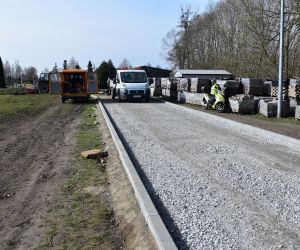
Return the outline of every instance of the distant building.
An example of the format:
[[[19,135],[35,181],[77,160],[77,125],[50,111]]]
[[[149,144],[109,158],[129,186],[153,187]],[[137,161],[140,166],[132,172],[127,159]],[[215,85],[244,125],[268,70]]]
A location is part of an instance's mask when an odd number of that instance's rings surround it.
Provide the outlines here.
[[[147,77],[152,78],[166,78],[170,77],[170,73],[172,72],[171,70],[163,69],[154,67],[146,66],[142,66],[138,68],[144,69],[147,75]]]
[[[173,77],[178,78],[193,78],[212,79],[222,79],[226,80],[230,79],[234,79],[234,75],[228,72],[229,71],[221,70],[184,70],[180,69],[173,72]]]

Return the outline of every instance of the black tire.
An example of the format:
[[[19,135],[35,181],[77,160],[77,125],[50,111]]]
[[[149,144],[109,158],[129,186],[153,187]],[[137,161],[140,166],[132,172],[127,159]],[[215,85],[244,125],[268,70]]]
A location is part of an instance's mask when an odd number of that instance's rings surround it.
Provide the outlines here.
[[[116,92],[114,88],[111,92],[112,92],[112,99],[115,99],[116,95]]]
[[[65,103],[66,98],[65,100],[65,98],[61,98],[62,103]]]
[[[145,100],[146,103],[150,102],[150,97],[146,97]]]
[[[40,83],[38,86],[40,93],[48,93],[49,91],[49,84],[45,83]]]
[[[225,104],[221,102],[220,102],[216,104],[216,111],[219,113],[221,113],[225,111]]]

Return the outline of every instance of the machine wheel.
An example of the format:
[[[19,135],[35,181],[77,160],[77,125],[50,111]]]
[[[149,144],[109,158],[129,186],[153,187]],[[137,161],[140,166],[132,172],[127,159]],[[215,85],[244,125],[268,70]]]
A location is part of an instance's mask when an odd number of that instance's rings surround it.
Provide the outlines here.
[[[65,98],[61,98],[62,103],[65,103]]]
[[[41,94],[42,93],[48,93],[49,91],[49,85],[46,83],[40,83],[38,87]]]
[[[221,103],[217,103],[216,106],[216,111],[220,113],[224,112],[225,108],[225,104],[220,102]]]
[[[114,89],[110,92],[112,92],[112,99],[115,99],[116,93],[115,89]]]

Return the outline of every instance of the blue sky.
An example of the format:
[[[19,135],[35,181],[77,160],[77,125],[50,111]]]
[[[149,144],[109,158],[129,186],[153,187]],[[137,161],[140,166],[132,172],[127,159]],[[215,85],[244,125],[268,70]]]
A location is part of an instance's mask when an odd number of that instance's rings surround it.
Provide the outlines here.
[[[12,64],[17,58],[22,66],[34,66],[40,71],[46,67],[51,69],[56,61],[60,68],[64,59],[69,60],[73,56],[82,67],[86,67],[89,59],[97,66],[104,60],[112,59],[113,63],[118,66],[123,58],[127,58],[132,65],[137,66],[149,63],[153,66],[169,67],[167,63],[161,55],[162,51],[162,40],[166,33],[177,25],[181,6],[185,7],[189,4],[200,13],[206,10],[209,4],[217,1],[207,0],[129,0],[124,1],[118,0],[66,0],[62,1],[56,0],[0,0],[1,11],[0,20],[0,55],[3,61],[9,60]]]

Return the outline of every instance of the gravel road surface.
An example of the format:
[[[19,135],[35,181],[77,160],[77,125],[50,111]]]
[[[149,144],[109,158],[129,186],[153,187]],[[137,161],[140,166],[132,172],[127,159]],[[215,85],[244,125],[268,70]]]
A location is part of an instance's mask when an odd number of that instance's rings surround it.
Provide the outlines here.
[[[148,103],[119,103],[109,100],[102,100],[117,127],[136,166],[169,231],[180,249],[300,249],[300,141],[234,122],[208,114],[167,103],[152,102]]]

